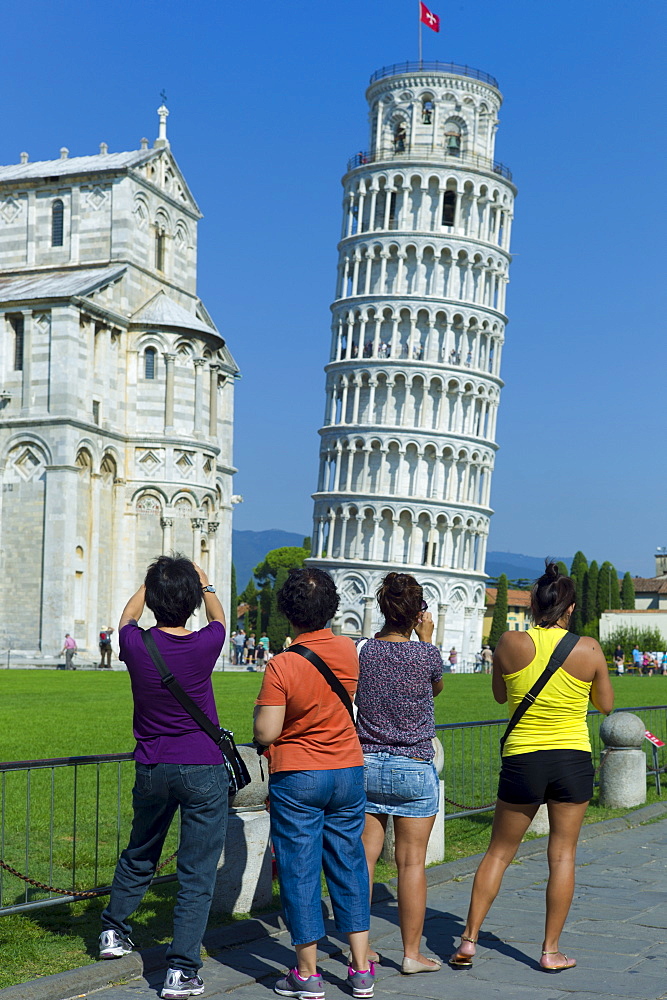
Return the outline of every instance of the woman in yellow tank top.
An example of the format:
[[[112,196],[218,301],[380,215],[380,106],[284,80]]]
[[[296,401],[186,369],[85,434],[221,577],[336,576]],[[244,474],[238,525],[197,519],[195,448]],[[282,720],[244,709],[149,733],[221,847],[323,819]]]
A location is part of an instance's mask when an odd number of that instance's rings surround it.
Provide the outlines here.
[[[555,972],[573,968],[577,963],[560,952],[559,940],[572,900],[577,839],[593,788],[593,770],[586,719],[589,699],[597,709],[607,715],[613,709],[613,692],[604,655],[595,639],[580,638],[560,668],[554,673],[508,737],[504,747],[498,793],[490,844],[475,876],[467,921],[458,951],[450,959],[451,966],[471,967],[480,927],[499,890],[505,872],[540,805],[546,802],[551,826],[547,850],[549,868],[545,930],[540,965],[544,971]],[[531,613],[536,626],[525,632],[505,632],[494,651],[492,687],[496,702],[508,702],[509,718],[543,672],[555,648],[566,633],[575,604],[575,589],[572,580],[560,573],[556,564],[547,561],[544,575],[534,584],[531,594]]]

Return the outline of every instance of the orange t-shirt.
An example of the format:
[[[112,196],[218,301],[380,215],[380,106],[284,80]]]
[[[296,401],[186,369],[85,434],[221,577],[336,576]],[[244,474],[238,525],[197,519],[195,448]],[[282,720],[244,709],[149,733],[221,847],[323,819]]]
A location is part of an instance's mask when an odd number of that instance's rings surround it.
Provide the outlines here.
[[[287,649],[270,660],[266,668],[261,689],[256,704],[260,706],[286,705],[284,725],[280,736],[267,752],[270,772],[305,770],[329,770],[363,765],[363,754],[355,728],[344,705],[316,668],[302,656]],[[356,647],[350,638],[334,635],[329,628],[299,635],[295,641],[309,647],[323,659],[353,698],[356,691],[359,669]]]

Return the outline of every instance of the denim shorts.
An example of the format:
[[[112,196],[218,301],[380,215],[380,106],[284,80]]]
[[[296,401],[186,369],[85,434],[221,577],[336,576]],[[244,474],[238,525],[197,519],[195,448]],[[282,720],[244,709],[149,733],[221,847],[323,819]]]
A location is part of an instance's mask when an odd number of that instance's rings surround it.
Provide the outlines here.
[[[430,762],[384,752],[364,754],[364,769],[367,813],[422,818],[437,815],[439,806],[439,781],[435,766]]]

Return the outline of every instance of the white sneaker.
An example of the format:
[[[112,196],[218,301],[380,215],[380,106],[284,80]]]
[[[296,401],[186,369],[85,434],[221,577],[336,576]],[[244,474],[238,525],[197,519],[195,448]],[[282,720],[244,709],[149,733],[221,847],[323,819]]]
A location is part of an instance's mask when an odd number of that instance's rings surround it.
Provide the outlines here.
[[[192,996],[197,996],[203,993],[205,988],[203,980],[197,975],[191,978],[187,978],[182,971],[170,968],[167,972],[164,984],[161,993],[162,1000],[178,1000]]]
[[[133,943],[128,937],[124,937],[114,930],[104,930],[99,937],[99,957],[102,959],[111,959],[121,957],[132,952],[133,948]]]

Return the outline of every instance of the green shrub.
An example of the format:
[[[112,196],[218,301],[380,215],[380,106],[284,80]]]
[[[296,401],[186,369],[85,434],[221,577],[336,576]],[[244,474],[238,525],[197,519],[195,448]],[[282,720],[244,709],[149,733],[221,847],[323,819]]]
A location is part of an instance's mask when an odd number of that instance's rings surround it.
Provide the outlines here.
[[[642,651],[664,651],[667,645],[667,641],[658,628],[619,627],[606,639],[600,642],[606,657],[612,657],[616,646],[620,645],[624,651],[626,661],[635,645]]]

